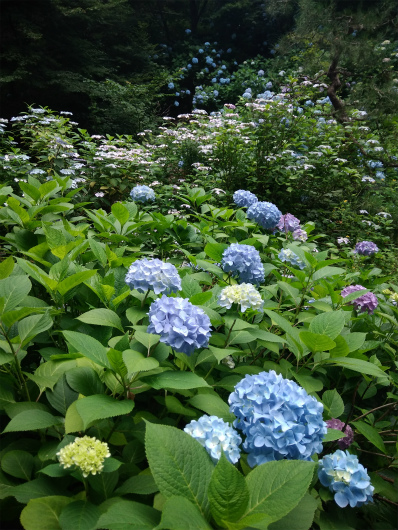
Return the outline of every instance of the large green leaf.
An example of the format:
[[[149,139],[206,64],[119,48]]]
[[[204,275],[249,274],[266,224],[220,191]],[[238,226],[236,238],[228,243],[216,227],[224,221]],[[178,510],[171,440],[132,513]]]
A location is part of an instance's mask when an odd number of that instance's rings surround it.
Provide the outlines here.
[[[344,402],[339,394],[336,389],[331,389],[333,390],[328,390],[323,393],[322,400],[325,410],[328,419],[337,418],[343,414],[344,410]]]
[[[335,357],[322,361],[322,364],[333,364],[340,367],[349,369],[360,373],[369,375],[377,377],[381,377],[385,379],[386,375],[379,367],[372,363],[359,359],[347,357]]]
[[[97,270],[86,270],[74,274],[68,277],[57,285],[57,289],[59,293],[63,296],[69,291],[75,287],[86,281],[90,278],[96,274]]]
[[[146,423],[146,449],[149,465],[156,483],[160,491],[165,497],[182,496],[195,505],[206,518],[209,514],[209,505],[207,495],[208,487],[213,469],[213,465],[205,449],[198,442],[185,432],[169,426]]]
[[[3,307],[2,312],[7,312],[19,306],[19,305],[29,293],[31,289],[32,285],[28,277],[24,275],[20,275],[18,276],[10,276],[7,278],[0,280],[0,298],[4,298],[4,303]]]
[[[27,344],[37,335],[42,332],[47,330],[52,326],[53,322],[51,318],[47,312],[46,314],[29,316],[18,322],[18,332],[21,342],[22,346]]]
[[[118,495],[135,494],[145,495],[154,493],[158,491],[158,488],[151,474],[139,474],[128,479],[114,492]]]
[[[321,278],[330,277],[338,275],[340,276],[346,273],[346,270],[340,267],[325,266],[315,272],[312,278],[315,281]]]
[[[21,512],[20,520],[22,525],[25,530],[63,530],[60,524],[59,517],[64,507],[73,501],[70,497],[58,496],[49,496],[30,500],[26,507]]]
[[[300,338],[303,343],[313,352],[327,351],[335,347],[336,343],[332,339],[326,335],[322,334],[314,333],[310,331],[301,331],[300,334]]]
[[[79,396],[78,392],[74,391],[67,383],[66,374],[64,374],[56,384],[53,390],[46,390],[46,396],[49,402],[52,407],[63,415],[65,415],[67,410],[73,401],[77,400]]]
[[[96,528],[103,530],[154,530],[158,525],[160,517],[160,512],[149,506],[136,502],[121,499],[111,505],[107,512],[102,515],[98,521]]]
[[[96,394],[100,394],[104,391],[104,386],[99,377],[97,373],[93,368],[86,366],[79,367],[73,368],[66,372],[66,378],[69,385],[74,391],[79,393],[85,396]]]
[[[0,262],[0,279],[4,279],[8,277],[12,272],[14,268],[14,261],[11,255],[9,257]]]
[[[353,426],[364,436],[376,447],[384,453],[386,453],[386,448],[384,443],[380,435],[377,430],[377,429],[366,423],[362,421],[356,421],[351,424]]]
[[[312,525],[315,511],[318,506],[318,502],[313,496],[308,493],[306,493],[295,508],[280,520],[269,525],[269,530],[309,530]]]
[[[207,256],[208,256],[216,262],[221,263],[223,252],[228,248],[228,244],[218,243],[209,243],[205,246],[204,250]]]
[[[89,359],[106,368],[110,368],[111,367],[108,359],[106,349],[99,341],[88,335],[72,331],[64,331],[63,333],[67,341],[80,353]]]
[[[202,378],[191,372],[173,371],[168,371],[158,374],[139,378],[144,382],[153,388],[158,389],[186,389],[184,390],[209,386],[207,382]]]
[[[29,481],[30,480],[34,464],[34,458],[29,452],[21,450],[13,450],[8,452],[1,458],[1,467],[4,472],[11,476]]]
[[[119,317],[114,311],[104,308],[100,308],[98,309],[94,309],[80,315],[77,319],[85,323],[93,325],[104,326],[108,326],[116,328],[123,332],[124,331]]]
[[[97,521],[101,515],[100,509],[96,506],[86,501],[79,500],[72,502],[64,507],[60,515],[59,520],[62,530],[95,530]]]
[[[155,530],[171,530],[210,530],[212,529],[197,507],[184,497],[180,496],[174,496],[168,499],[167,499],[162,509],[162,516],[160,524],[156,528]]]
[[[182,291],[181,295],[185,298],[190,298],[198,294],[202,294],[202,289],[198,282],[191,277],[191,275],[185,275],[183,279],[182,280]]]
[[[15,416],[8,424],[2,433],[9,432],[29,431],[32,430],[45,429],[62,423],[62,418],[56,417],[47,412],[40,410],[34,410],[30,411],[24,411]]]
[[[198,409],[203,411],[207,414],[217,416],[227,421],[232,421],[235,419],[233,414],[230,412],[228,404],[224,402],[218,394],[214,392],[210,393],[201,393],[196,395],[189,400],[190,405]]]
[[[362,347],[365,341],[366,337],[366,333],[355,332],[347,334],[343,336],[348,346],[350,352],[356,351]]]
[[[158,367],[159,363],[155,358],[151,357],[145,357],[142,353],[132,350],[125,350],[122,355],[123,355],[123,360],[129,374],[136,372],[144,371],[148,371]]]
[[[86,429],[89,424],[94,421],[111,417],[124,415],[130,413],[134,407],[134,402],[130,400],[119,401],[109,396],[102,394],[94,395],[82,398],[75,402],[77,411],[83,421],[84,429]]]
[[[314,333],[326,335],[331,339],[333,339],[339,335],[344,327],[345,321],[344,315],[343,311],[334,311],[320,314],[314,317],[310,323],[309,330]]]
[[[51,479],[40,475],[39,478],[24,483],[14,487],[12,494],[19,503],[26,504],[32,499],[54,495],[66,495],[67,493],[62,484],[56,483]]]
[[[223,453],[213,472],[209,486],[208,493],[211,513],[216,522],[222,526],[224,526],[223,522],[236,522],[245,514],[249,503],[249,490],[244,477],[227,459],[224,453]]]

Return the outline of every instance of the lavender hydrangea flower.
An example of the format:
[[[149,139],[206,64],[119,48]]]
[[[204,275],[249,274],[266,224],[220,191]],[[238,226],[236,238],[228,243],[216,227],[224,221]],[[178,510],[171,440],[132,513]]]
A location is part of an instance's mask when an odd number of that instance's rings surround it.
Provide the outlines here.
[[[222,307],[231,308],[232,304],[235,303],[240,304],[241,308],[241,312],[245,312],[249,308],[262,312],[264,303],[259,292],[255,288],[252,284],[243,283],[239,285],[233,285],[225,287],[221,292],[217,303]]]
[[[143,293],[149,290],[153,290],[157,294],[163,293],[168,294],[175,293],[181,290],[181,279],[175,266],[170,263],[166,263],[158,259],[150,259],[144,258],[134,262],[130,267],[126,276],[125,280],[129,287]]]
[[[164,295],[152,303],[148,314],[150,322],[146,332],[161,335],[160,341],[174,348],[177,352],[181,352],[191,356],[195,349],[207,347],[211,333],[210,332],[211,323],[209,317],[205,314],[203,310],[190,303],[188,299],[178,298],[170,298]]]
[[[249,191],[245,190],[237,190],[233,195],[233,199],[236,205],[240,207],[249,207],[253,204],[257,202],[258,202],[258,200],[257,196]]]
[[[248,453],[248,464],[252,467],[272,460],[291,459],[310,460],[311,456],[322,451],[322,440],[327,431],[326,423],[322,420],[323,405],[293,381],[285,379],[274,371],[260,373],[256,375],[247,375],[235,386],[235,390],[229,397],[230,411],[237,417],[233,426],[242,431],[246,438],[242,448]]]
[[[303,242],[307,240],[308,239],[308,235],[306,231],[300,228],[294,230],[292,235],[294,240]]]
[[[233,243],[223,252],[221,264],[222,268],[225,272],[232,272],[235,277],[238,277],[239,283],[250,283],[258,285],[264,281],[264,270],[259,253],[253,246]]]
[[[334,453],[326,456],[319,460],[318,476],[322,485],[329,488],[334,494],[334,500],[339,507],[344,508],[349,504],[352,507],[359,507],[372,501],[374,488],[371,484],[370,479],[366,469],[359,462],[357,456],[351,454],[347,451],[338,450]]]
[[[272,230],[276,227],[280,220],[282,214],[278,208],[274,204],[267,202],[256,202],[249,207],[247,211],[247,218],[253,220],[265,229]]]
[[[233,465],[239,460],[240,454],[240,450],[239,445],[243,442],[238,433],[227,423],[216,416],[203,415],[199,420],[192,420],[183,430],[197,440],[207,451],[215,464],[221,458],[221,448],[227,458]]]
[[[378,305],[378,301],[376,296],[373,293],[369,292],[348,303],[351,305],[354,305],[354,309],[360,312],[368,311],[368,314],[372,314]],[[360,285],[346,286],[341,292],[341,296],[344,298],[350,294],[354,292],[366,289],[366,288]]]
[[[276,227],[278,230],[283,231],[286,233],[289,232],[293,232],[298,229],[300,228],[300,220],[293,215],[289,213],[286,214],[281,216],[281,217]]]
[[[376,244],[370,241],[363,241],[356,244],[354,252],[360,255],[366,256],[370,256],[374,254],[379,251],[379,249]]]
[[[352,443],[354,439],[354,434],[351,427],[347,424],[344,431],[343,430],[345,423],[338,419],[333,418],[325,422],[328,428],[340,430],[346,435],[338,440],[338,445],[341,450],[347,449]]]
[[[149,187],[145,185],[137,185],[131,190],[130,195],[133,201],[138,202],[145,203],[149,201],[154,201],[155,199],[155,194],[153,190]]]
[[[278,255],[278,257],[282,262],[286,262],[291,264],[292,266],[296,266],[300,268],[301,269],[305,268],[306,265],[292,250],[288,249],[282,249]]]

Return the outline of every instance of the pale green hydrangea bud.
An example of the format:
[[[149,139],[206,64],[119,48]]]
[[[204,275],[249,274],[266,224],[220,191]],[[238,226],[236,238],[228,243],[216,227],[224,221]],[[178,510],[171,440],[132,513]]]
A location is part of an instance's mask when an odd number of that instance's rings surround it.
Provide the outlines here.
[[[243,284],[228,286],[221,291],[218,301],[219,305],[230,309],[233,303],[241,304],[241,312],[245,312],[249,308],[259,311],[263,311],[263,301],[260,294],[252,284],[248,283],[241,283]]]
[[[90,474],[95,475],[103,470],[105,458],[110,457],[110,455],[108,444],[93,437],[85,436],[81,438],[76,438],[74,442],[69,444],[61,449],[57,454],[60,463],[65,469],[74,466],[79,467],[84,477],[86,477]]]

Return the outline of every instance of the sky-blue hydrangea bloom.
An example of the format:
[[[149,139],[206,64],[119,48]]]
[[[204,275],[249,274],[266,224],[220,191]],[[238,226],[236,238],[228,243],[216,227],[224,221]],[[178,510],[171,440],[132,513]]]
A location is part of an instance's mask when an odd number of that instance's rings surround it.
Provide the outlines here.
[[[143,293],[149,290],[153,290],[157,294],[163,293],[168,294],[175,293],[181,290],[181,279],[175,266],[170,263],[166,263],[158,259],[150,259],[144,258],[134,262],[130,267],[126,276],[125,280],[131,289],[135,289]]]
[[[322,485],[329,488],[334,494],[334,499],[338,506],[343,508],[349,505],[352,507],[359,507],[373,500],[373,494],[374,488],[371,484],[370,478],[366,470],[363,465],[359,463],[357,456],[351,454],[347,451],[337,450],[335,453],[325,456],[319,461],[318,476]]]
[[[247,211],[247,218],[253,220],[261,226],[266,229],[270,230],[274,229],[277,225],[282,215],[280,211],[274,204],[267,202],[257,202],[252,204]]]
[[[149,187],[145,185],[137,185],[131,190],[130,195],[133,201],[138,202],[145,203],[149,201],[154,201],[155,199],[155,194],[152,188]]]
[[[282,262],[286,262],[292,264],[290,265],[298,267],[301,269],[305,268],[305,264],[292,250],[288,249],[282,249],[278,255],[278,257]]]
[[[226,272],[232,272],[233,276],[238,278],[239,283],[250,283],[258,285],[264,281],[264,270],[259,253],[253,246],[233,243],[223,252],[221,264],[222,269]]]
[[[234,428],[216,416],[203,415],[199,420],[193,420],[183,429],[199,442],[207,451],[215,464],[221,458],[221,449],[229,461],[234,464],[239,460],[240,454],[239,444],[243,441]]]
[[[171,298],[164,295],[152,303],[148,314],[150,323],[146,332],[161,335],[160,341],[172,347],[175,351],[191,355],[195,349],[207,347],[211,333],[210,332],[211,323],[209,318],[202,309],[191,304],[188,299],[180,298]]]
[[[248,207],[257,202],[258,202],[258,199],[256,195],[249,191],[240,189],[240,190],[235,191],[233,195],[233,200],[237,206],[242,207]]]
[[[369,256],[373,255],[374,254],[379,251],[379,249],[376,244],[370,241],[363,241],[356,244],[354,252],[360,255]]]
[[[246,375],[235,387],[235,391],[229,395],[230,410],[237,418],[234,423],[234,427],[241,431],[246,437],[243,446],[243,450],[248,453],[248,464],[252,467],[273,460],[289,459],[310,460],[312,455],[322,451],[322,440],[327,431],[327,427],[322,417],[323,405],[292,380],[285,379],[274,371],[252,375]]]

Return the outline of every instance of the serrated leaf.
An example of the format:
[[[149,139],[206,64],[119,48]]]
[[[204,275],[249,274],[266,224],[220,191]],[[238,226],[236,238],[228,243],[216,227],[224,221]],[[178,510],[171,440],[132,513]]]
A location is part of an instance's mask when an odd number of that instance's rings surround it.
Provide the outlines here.
[[[21,342],[22,346],[27,344],[37,335],[42,332],[47,330],[52,326],[53,322],[48,313],[40,315],[33,315],[25,318],[18,323],[18,332]]]
[[[134,306],[129,308],[126,311],[126,316],[129,321],[134,325],[135,325],[147,315],[147,310],[139,307]]]
[[[141,474],[128,478],[114,493],[118,495],[135,494],[144,495],[152,494],[159,491],[157,486],[151,474]]]
[[[182,287],[182,296],[186,298],[190,298],[195,295],[200,293],[201,294],[202,293],[202,289],[197,281],[192,278],[191,275],[186,274],[183,279],[181,283]]]
[[[90,278],[96,274],[97,270],[85,270],[87,271],[82,271],[71,275],[57,285],[57,291],[63,296],[69,291],[75,287],[86,281]]]
[[[95,530],[97,521],[101,515],[100,509],[96,506],[86,501],[78,500],[71,503],[64,507],[59,517],[59,521],[63,530]]]
[[[85,396],[96,394],[100,394],[103,392],[104,388],[103,384],[100,379],[97,373],[93,368],[86,366],[77,367],[67,371],[66,374],[66,379],[70,387],[76,392]]]
[[[350,352],[356,351],[362,347],[365,341],[366,337],[366,333],[355,332],[347,334],[343,336],[348,346]]]
[[[11,255],[9,257],[0,262],[0,279],[4,279],[10,276],[14,268],[14,261]]]
[[[63,333],[66,339],[79,353],[103,367],[109,368],[111,367],[107,356],[106,349],[99,341],[88,335],[72,331],[64,331]]]
[[[146,423],[146,449],[148,461],[155,481],[161,493],[167,498],[175,496],[182,496],[197,507],[203,516],[207,517],[209,513],[209,505],[207,495],[207,491],[213,469],[213,465],[205,449],[198,442],[185,432],[169,426]]]
[[[269,530],[307,530],[311,527],[314,517],[314,513],[318,506],[318,502],[313,496],[308,493],[307,492],[295,508],[280,520],[273,523],[269,526]]]
[[[218,348],[214,346],[210,345],[209,346],[208,350],[209,349],[214,357],[216,358],[218,362],[222,361],[224,358],[235,353],[241,353],[241,350],[236,349],[232,348]]]
[[[382,439],[377,430],[377,429],[366,423],[362,421],[354,421],[351,425],[355,427],[359,432],[377,448],[384,453],[386,453],[385,445]]]
[[[196,506],[187,499],[181,496],[176,496],[167,499],[162,509],[162,516],[160,524],[157,526],[155,530],[168,530],[172,528],[174,530],[211,530],[212,528],[200,512]]]
[[[158,390],[161,389],[188,389],[204,387],[209,387],[208,383],[202,378],[191,372],[173,371],[167,371],[159,374],[139,378],[144,382],[153,388]]]
[[[101,516],[97,523],[97,528],[103,530],[154,530],[158,525],[160,517],[160,512],[149,506],[136,502],[121,499],[111,505],[107,512],[102,515]]]
[[[337,418],[343,414],[344,410],[344,402],[339,394],[336,389],[331,389],[333,390],[328,390],[323,393],[322,400],[328,419]]]
[[[121,323],[120,317],[113,311],[105,308],[101,308],[97,309],[94,309],[80,315],[77,319],[85,323],[93,325],[103,326],[107,326],[116,328],[123,332],[124,332],[123,327]]]
[[[63,530],[60,524],[59,518],[62,511],[68,504],[72,502],[72,498],[61,496],[56,496],[52,496],[39,498],[30,500],[25,508],[21,512],[20,520],[22,525],[25,530]]]
[[[95,395],[82,398],[75,402],[76,409],[83,422],[84,428],[85,430],[88,425],[94,421],[111,417],[124,415],[130,413],[134,407],[134,402],[130,400],[118,401],[111,397],[103,394]]]
[[[1,467],[4,472],[11,476],[29,481],[30,480],[34,464],[34,458],[31,454],[26,451],[20,450],[14,450],[6,452],[1,460]]]
[[[340,276],[345,274],[346,270],[342,268],[338,267],[329,266],[325,266],[314,273],[312,279],[315,281],[321,278],[330,277],[338,275]]]
[[[189,417],[197,418],[197,414],[195,410],[186,407],[174,396],[166,395],[165,400],[166,407],[169,412]]]
[[[227,459],[223,452],[213,472],[209,486],[208,493],[211,514],[217,523],[224,527],[223,522],[236,522],[245,514],[249,503],[249,490],[244,477]]]
[[[97,241],[93,238],[89,238],[89,244],[92,251],[97,260],[98,260],[103,267],[105,267],[107,263],[107,256],[104,248],[105,246],[104,244]]]
[[[145,346],[148,350],[149,352],[149,349],[160,341],[160,335],[148,333],[144,332],[145,331],[136,330],[134,334],[134,338],[139,342]]]
[[[222,258],[224,251],[228,248],[228,244],[218,243],[207,243],[204,249],[205,252],[207,256],[208,256],[216,262],[221,263]]]
[[[322,360],[322,364],[332,364],[358,372],[362,374],[372,375],[372,376],[385,378],[386,375],[379,367],[372,363],[358,359],[354,358],[344,357],[334,357],[323,361]]]
[[[25,411],[20,413],[12,419],[2,433],[11,432],[29,431],[32,430],[45,429],[62,423],[62,419],[54,416],[47,412],[40,410],[35,410],[31,411]]]
[[[189,300],[191,304],[200,306],[204,304],[208,301],[213,297],[213,295],[211,291],[204,291],[206,292],[202,292],[192,295],[189,299]]]
[[[336,343],[329,337],[327,335],[315,333],[308,331],[301,331],[300,334],[300,338],[303,343],[313,352],[327,351],[335,347]]]
[[[69,407],[66,413],[65,418],[65,434],[69,434],[75,432],[79,432],[84,430],[84,426],[83,421],[76,408],[77,401],[74,401]]]
[[[130,349],[123,352],[123,359],[124,363],[127,368],[129,374],[136,372],[145,371],[149,371],[158,367],[159,363],[155,358],[151,357],[146,357],[141,353]]]
[[[112,205],[111,209],[112,213],[121,224],[122,225],[126,223],[129,220],[130,216],[129,212],[126,207],[122,204],[118,202],[116,202]]]
[[[343,338],[343,336],[339,335],[334,340],[336,344],[336,346],[330,350],[330,353],[331,357],[343,357],[349,354],[349,348],[347,343],[344,337],[348,336],[346,334]]]
[[[73,401],[78,400],[79,394],[70,387],[67,382],[65,373],[61,378],[56,384],[53,390],[46,391],[46,395],[47,399],[52,407],[63,415],[65,415],[67,410]]]
[[[231,422],[235,419],[233,414],[229,411],[229,405],[223,401],[219,395],[215,393],[208,393],[198,394],[193,397],[189,400],[190,405],[198,409],[203,411],[207,414],[217,416],[220,418],[224,419],[224,421]]]
[[[7,278],[0,280],[0,298],[4,299],[3,309],[2,310],[4,313],[10,311],[19,306],[19,305],[29,293],[31,289],[32,285],[28,277],[24,275],[19,275],[21,276],[13,277],[11,276]]]
[[[310,324],[309,329],[311,332],[323,335],[327,335],[332,340],[340,334],[344,326],[345,322],[343,311],[333,311],[316,315],[312,320]]]

